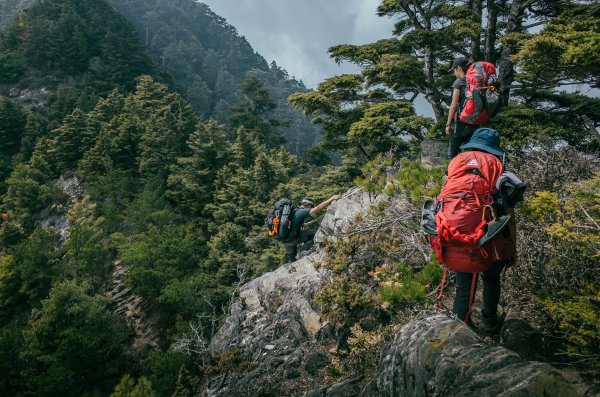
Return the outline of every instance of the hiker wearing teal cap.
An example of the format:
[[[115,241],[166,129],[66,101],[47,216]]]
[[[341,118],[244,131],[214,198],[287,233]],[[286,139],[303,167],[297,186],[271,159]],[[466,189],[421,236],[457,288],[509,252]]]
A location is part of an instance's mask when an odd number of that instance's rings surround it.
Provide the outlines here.
[[[483,283],[483,308],[481,312],[482,327],[485,332],[492,333],[496,332],[500,324],[500,316],[496,314],[501,292],[501,272],[514,258],[510,260],[504,260],[493,262],[490,268],[485,271],[481,272]],[[503,161],[505,154],[504,150],[500,147],[500,134],[496,130],[489,128],[478,128],[467,143],[460,146],[461,151],[475,150],[491,154]],[[460,319],[464,319],[470,309],[469,305],[476,290],[477,279],[473,273],[460,272],[456,271],[456,294],[452,311]],[[505,213],[511,215],[507,227],[507,234],[514,243],[516,230],[512,209],[505,209]],[[490,163],[486,163],[480,166],[486,167]],[[454,158],[459,161],[459,156]]]

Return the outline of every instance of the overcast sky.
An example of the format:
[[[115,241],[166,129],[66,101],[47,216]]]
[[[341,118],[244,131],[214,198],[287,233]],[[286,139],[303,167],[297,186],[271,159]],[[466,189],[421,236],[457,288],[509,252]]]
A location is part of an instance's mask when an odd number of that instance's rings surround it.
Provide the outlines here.
[[[338,65],[327,55],[327,48],[340,44],[364,44],[391,37],[394,20],[387,17],[378,17],[375,10],[382,0],[200,0],[208,5],[217,14],[225,18],[227,22],[237,28],[239,34],[245,37],[255,50],[265,58],[269,63],[273,60],[291,75],[303,81],[308,88],[314,88],[326,78],[343,73],[353,72],[358,70],[347,64]]]

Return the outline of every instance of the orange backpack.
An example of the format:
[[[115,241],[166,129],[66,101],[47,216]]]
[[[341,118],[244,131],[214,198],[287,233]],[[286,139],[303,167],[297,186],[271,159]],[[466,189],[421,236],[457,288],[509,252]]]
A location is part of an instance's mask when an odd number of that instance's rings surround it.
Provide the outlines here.
[[[501,103],[499,94],[495,86],[497,78],[496,75],[497,72],[495,67],[492,63],[481,61],[470,66],[466,73],[466,77],[465,102],[459,117],[461,121],[467,124],[478,125],[487,123],[497,112]]]
[[[436,200],[436,209],[437,236],[430,236],[431,247],[436,251],[439,263],[444,265],[449,269],[461,272],[481,272],[487,270],[493,262],[507,259],[514,256],[515,248],[510,239],[505,238],[502,234],[479,248],[478,243],[479,239],[485,234],[487,222],[495,219],[497,210],[493,204],[493,197],[497,190],[495,186],[496,181],[503,171],[503,165],[497,157],[489,153],[478,151],[468,151],[460,154],[451,161],[448,168],[448,178],[440,194]]]

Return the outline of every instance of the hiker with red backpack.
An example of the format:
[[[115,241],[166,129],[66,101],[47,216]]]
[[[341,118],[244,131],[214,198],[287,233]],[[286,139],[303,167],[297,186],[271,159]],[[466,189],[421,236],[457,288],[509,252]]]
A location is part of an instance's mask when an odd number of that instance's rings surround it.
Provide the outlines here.
[[[339,194],[333,196],[316,206],[311,198],[306,197],[302,200],[299,208],[293,208],[290,201],[284,198],[276,202],[274,208],[270,210],[267,216],[267,223],[269,230],[269,235],[282,242],[286,251],[288,263],[296,260],[299,245],[303,243],[303,248],[308,249],[307,244],[310,245],[317,230],[303,229],[303,225],[306,219],[314,215],[323,209],[327,208],[333,201],[343,198]]]
[[[496,87],[497,73],[495,66],[488,62],[470,62],[464,57],[456,57],[449,72],[454,72],[456,79],[452,86],[452,97],[445,129],[445,133],[450,135],[449,154],[450,159],[454,158],[460,151],[460,146],[468,142],[475,131],[480,126],[488,122],[499,110],[501,103],[499,91]]]
[[[482,315],[483,329],[489,333],[497,330],[499,320],[497,309],[500,297],[500,274],[504,268],[515,261],[516,252],[514,218],[512,209],[517,202],[522,200],[525,186],[515,175],[504,170],[503,160],[504,152],[500,147],[500,139],[498,131],[488,128],[479,128],[474,133],[469,142],[459,147],[464,151],[452,159],[448,167],[448,178],[435,202],[429,201],[424,206],[422,225],[429,238],[431,246],[436,252],[439,261],[445,268],[439,299],[441,299],[448,269],[456,272],[456,292],[452,312],[461,320],[468,324],[472,323],[470,315],[476,290],[478,274],[482,272],[483,286],[483,306]]]

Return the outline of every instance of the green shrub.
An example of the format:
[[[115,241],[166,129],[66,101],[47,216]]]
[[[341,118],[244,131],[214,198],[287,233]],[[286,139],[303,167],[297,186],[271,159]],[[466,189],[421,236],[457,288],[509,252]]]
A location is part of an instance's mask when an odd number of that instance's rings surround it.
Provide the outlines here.
[[[560,350],[575,361],[585,360],[590,365],[600,369],[600,329],[598,325],[600,321],[600,290],[591,286],[586,290],[566,293],[562,295],[553,295],[540,299],[540,304],[550,316],[554,324],[554,333],[562,337],[563,346]]]
[[[431,262],[415,275],[411,267],[405,264],[399,264],[395,266],[390,266],[384,265],[380,267],[376,267],[375,271],[370,273],[379,283],[378,291],[382,301],[386,307],[398,308],[404,304],[410,304],[421,303],[425,301],[427,296],[427,291],[430,286],[435,285],[440,281],[442,271],[439,265]]]
[[[347,276],[340,276],[334,278],[332,282],[321,289],[316,295],[316,301],[320,305],[322,316],[326,319],[332,322],[349,323],[353,323],[358,319],[365,317],[367,313],[373,312],[378,306],[376,299],[370,294],[365,291],[363,287]]]
[[[420,205],[424,198],[435,197],[441,189],[444,173],[444,167],[437,167],[431,168],[424,166],[418,161],[402,159],[395,164],[390,154],[386,157],[380,155],[375,159],[362,167],[363,177],[356,177],[355,183],[369,193],[374,194],[382,193],[388,196],[392,196],[398,193],[403,193],[413,203]]]
[[[400,163],[400,169],[384,193],[389,195],[400,192],[404,193],[409,200],[414,203],[420,205],[424,198],[435,197],[441,189],[443,181],[444,171],[443,167],[428,168],[424,166],[418,161],[412,161],[404,158]]]

